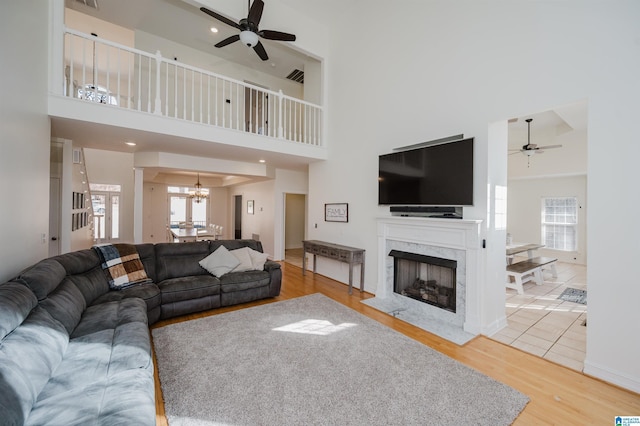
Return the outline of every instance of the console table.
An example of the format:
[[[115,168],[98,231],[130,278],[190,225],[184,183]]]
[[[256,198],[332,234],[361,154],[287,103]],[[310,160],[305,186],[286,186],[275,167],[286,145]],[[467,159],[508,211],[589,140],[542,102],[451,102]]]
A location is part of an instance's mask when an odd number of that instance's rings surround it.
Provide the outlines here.
[[[306,268],[306,253],[313,254],[313,273],[316,274],[316,256],[320,256],[340,261],[349,264],[349,294],[352,294],[353,269],[355,265],[360,264],[360,292],[364,291],[365,249],[351,247],[315,240],[305,240],[303,243],[303,263],[302,272],[305,276]]]

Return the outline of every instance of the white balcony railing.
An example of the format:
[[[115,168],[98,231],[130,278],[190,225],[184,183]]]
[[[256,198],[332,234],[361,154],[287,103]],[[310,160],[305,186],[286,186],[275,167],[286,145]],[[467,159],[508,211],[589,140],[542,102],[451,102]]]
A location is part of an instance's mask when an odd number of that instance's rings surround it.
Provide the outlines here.
[[[66,29],[64,42],[65,96],[77,98],[98,103],[231,129],[259,134],[315,146],[322,146],[322,107],[273,91],[268,90],[162,57],[160,52],[152,54],[70,29]]]

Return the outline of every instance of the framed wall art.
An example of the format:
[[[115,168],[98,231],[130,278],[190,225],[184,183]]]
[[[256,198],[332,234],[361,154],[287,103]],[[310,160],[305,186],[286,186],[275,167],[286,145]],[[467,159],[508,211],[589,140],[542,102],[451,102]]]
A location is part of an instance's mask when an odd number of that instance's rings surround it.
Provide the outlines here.
[[[348,222],[348,203],[326,203],[325,206],[325,221],[330,222]]]

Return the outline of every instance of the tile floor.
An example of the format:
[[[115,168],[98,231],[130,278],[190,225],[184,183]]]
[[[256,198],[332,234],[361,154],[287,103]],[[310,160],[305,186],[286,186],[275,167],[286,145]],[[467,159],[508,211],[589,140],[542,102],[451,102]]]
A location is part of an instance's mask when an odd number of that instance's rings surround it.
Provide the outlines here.
[[[557,299],[566,287],[587,290],[586,266],[558,262],[557,266],[558,278],[552,278],[549,273],[545,273],[544,284],[539,286],[531,282],[524,284],[524,294],[519,296],[515,290],[506,289],[506,310],[508,326],[491,337],[493,339],[579,371],[583,370],[586,347],[586,328],[587,306]]]

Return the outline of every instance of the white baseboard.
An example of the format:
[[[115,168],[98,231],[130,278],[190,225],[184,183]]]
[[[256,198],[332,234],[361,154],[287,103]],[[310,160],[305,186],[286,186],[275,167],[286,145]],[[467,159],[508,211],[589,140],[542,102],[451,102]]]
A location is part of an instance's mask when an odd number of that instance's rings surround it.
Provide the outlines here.
[[[585,360],[583,372],[586,374],[635,392],[640,393],[640,379],[636,378],[630,377],[623,373],[601,365]]]
[[[486,326],[482,327],[481,334],[488,336],[492,336],[494,334],[498,332],[507,326],[507,319],[506,314],[491,323]]]

